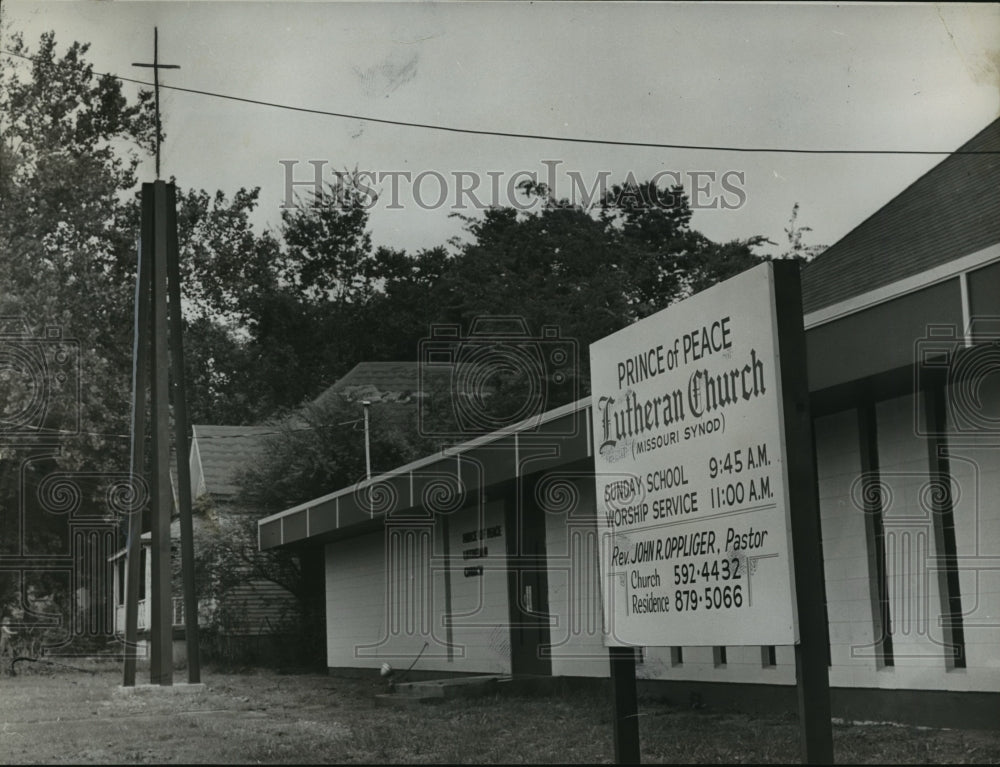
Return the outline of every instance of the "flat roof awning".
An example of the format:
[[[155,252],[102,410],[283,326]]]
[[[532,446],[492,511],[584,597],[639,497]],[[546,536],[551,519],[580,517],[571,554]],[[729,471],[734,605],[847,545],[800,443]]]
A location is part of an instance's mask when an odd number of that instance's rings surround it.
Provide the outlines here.
[[[591,457],[590,401],[588,397],[528,419],[519,423],[446,449],[367,480],[261,519],[258,523],[258,539],[260,551],[305,542],[319,543],[366,532],[390,515],[410,517],[455,511],[467,504],[472,492],[527,474],[576,462]]]

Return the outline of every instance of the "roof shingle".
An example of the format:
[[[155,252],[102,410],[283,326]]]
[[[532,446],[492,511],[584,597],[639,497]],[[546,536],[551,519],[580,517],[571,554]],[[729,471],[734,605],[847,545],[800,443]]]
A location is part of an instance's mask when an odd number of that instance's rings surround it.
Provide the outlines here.
[[[214,495],[233,495],[237,492],[236,477],[239,471],[247,466],[262,450],[265,436],[275,433],[275,426],[238,426],[194,425],[192,429],[194,437],[193,444],[196,448],[201,465],[203,486],[194,488],[195,495],[208,492]],[[192,478],[196,483],[199,479],[193,474]]]
[[[803,305],[807,313],[895,282],[986,248],[1000,241],[1000,154],[953,154],[926,173],[804,268],[802,272]],[[962,147],[959,151],[1000,151],[1000,119],[996,119]]]

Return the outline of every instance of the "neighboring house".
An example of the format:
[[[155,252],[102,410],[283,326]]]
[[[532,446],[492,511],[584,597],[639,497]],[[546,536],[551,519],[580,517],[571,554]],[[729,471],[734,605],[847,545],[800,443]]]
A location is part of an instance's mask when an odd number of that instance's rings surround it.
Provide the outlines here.
[[[193,425],[189,461],[194,509],[193,522],[195,545],[219,534],[237,536],[248,513],[236,501],[238,491],[237,476],[260,452],[265,437],[275,431],[274,426],[233,426]],[[199,608],[200,626],[214,626],[230,636],[255,637],[283,630],[295,603],[291,594],[273,582],[259,578],[246,580],[228,588],[223,603],[214,597],[201,601]],[[148,634],[150,605],[147,597],[151,592],[151,574],[149,550],[151,537],[148,532],[142,535],[138,624],[141,640]],[[115,632],[123,634],[125,626],[125,552],[123,548],[111,558],[114,563]],[[180,638],[185,619],[183,599],[180,595],[173,597],[175,639]],[[171,524],[172,550],[179,551],[179,520],[175,517]],[[172,477],[176,507],[176,473],[172,471]],[[181,587],[179,582],[174,582],[174,593],[178,594]]]
[[[316,399],[315,403],[321,405],[330,397],[338,395],[357,401],[415,403],[421,395],[420,362],[360,362]]]
[[[414,362],[360,362],[314,401],[319,406],[338,394],[354,402],[387,403],[411,406],[417,410],[417,427],[423,435],[448,442],[471,431],[484,434],[496,429],[497,425],[521,420],[528,413],[541,413],[555,383],[564,388],[575,385],[561,377],[574,362],[575,354],[564,353],[574,345],[562,339],[544,337],[550,329],[544,329],[542,338],[511,333],[509,318],[500,317],[498,332],[462,336],[458,331],[436,336],[420,351],[422,360]],[[537,381],[538,370],[548,377]],[[523,330],[523,324],[516,323],[513,330]],[[492,343],[497,344],[495,353],[490,351]]]
[[[997,727],[1000,700],[1000,377],[996,351],[1000,335],[1000,130],[998,119],[802,269],[802,286],[830,647],[830,679],[833,715],[854,719],[903,720],[950,726]],[[260,548],[294,547],[322,552],[326,562],[327,666],[378,670],[384,662],[425,672],[608,677],[608,653],[603,645],[590,401],[586,398],[544,414],[533,423],[479,437],[260,520]],[[795,707],[794,647],[646,646],[637,673],[677,701],[696,695],[707,704]]]

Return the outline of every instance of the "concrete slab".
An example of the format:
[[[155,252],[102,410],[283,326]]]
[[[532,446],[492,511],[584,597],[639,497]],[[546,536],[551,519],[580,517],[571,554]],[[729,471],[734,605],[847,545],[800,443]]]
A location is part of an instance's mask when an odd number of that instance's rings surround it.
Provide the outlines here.
[[[198,683],[194,684],[186,683],[176,683],[171,685],[138,684],[133,687],[118,686],[114,692],[119,695],[127,696],[140,695],[163,695],[194,694],[207,691],[204,683]]]
[[[458,677],[412,682],[404,682],[393,685],[392,691],[388,696],[403,699],[428,700],[461,697],[470,697],[487,695],[496,691],[498,683],[502,681],[505,677],[498,675],[478,675],[474,676]]]

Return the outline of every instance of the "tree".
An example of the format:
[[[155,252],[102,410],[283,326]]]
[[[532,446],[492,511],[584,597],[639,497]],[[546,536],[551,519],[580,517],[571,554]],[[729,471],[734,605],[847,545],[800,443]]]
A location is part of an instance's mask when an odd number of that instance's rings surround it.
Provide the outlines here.
[[[65,519],[71,512],[99,523],[117,518],[102,494],[106,487],[71,472],[109,475],[127,471],[131,383],[132,293],[135,260],[133,187],[139,159],[155,142],[151,92],[128,100],[115,77],[95,75],[85,58],[89,46],[75,42],[60,56],[52,32],[43,34],[36,50],[29,49],[19,34],[10,35],[0,65],[0,343],[5,361],[0,372],[0,409],[4,442],[1,481],[5,546],[50,554],[72,552],[73,556],[102,557],[107,553],[71,548]],[[21,593],[32,593],[67,612],[70,608],[69,584],[50,571],[34,571],[18,582],[14,573],[3,575],[1,612],[18,612]],[[58,487],[58,494],[45,497],[44,489]],[[66,472],[67,484],[50,483]]]
[[[267,609],[272,638],[294,636],[295,642],[285,642],[280,652],[280,661],[302,666],[320,664],[325,656],[322,555],[318,552],[258,551],[257,516],[216,503],[203,495],[195,505],[195,583],[203,627],[203,643],[209,647],[213,660],[243,663],[263,660],[257,642],[247,643],[247,637],[259,638],[261,629],[250,616],[263,608]],[[281,587],[284,592],[259,587],[268,583]],[[175,578],[180,578],[179,562],[174,561]]]
[[[366,199],[351,174],[343,174],[339,183],[283,212],[278,234],[254,235],[247,218],[257,201],[257,191],[240,190],[231,203],[219,194],[210,202],[205,192],[185,198],[188,227],[199,250],[192,250],[192,276],[202,317],[225,327],[229,335],[213,331],[211,323],[202,324],[204,350],[220,349],[202,360],[211,367],[214,379],[200,383],[210,402],[224,398],[242,403],[245,420],[255,421],[289,410],[321,392],[371,349],[366,309],[376,290]]]
[[[120,454],[120,442],[108,443],[97,434],[127,432],[128,375],[131,352],[131,290],[127,287],[134,272],[134,236],[121,225],[130,219],[126,195],[135,185],[135,171],[143,151],[148,151],[155,140],[151,93],[143,91],[132,104],[123,95],[120,82],[109,76],[97,77],[84,59],[88,45],[74,42],[63,56],[58,56],[53,33],[45,33],[36,52],[26,47],[20,34],[13,34],[0,69],[0,181],[0,314],[25,318],[24,332],[35,338],[52,338],[45,329],[53,326],[79,345],[71,350],[78,361],[81,390],[49,388],[51,422],[65,426],[79,411],[82,434],[65,436],[65,459],[80,465],[85,458],[103,465]],[[17,392],[6,390],[8,404],[17,399]]]
[[[415,361],[418,357],[418,343],[430,334],[431,326],[441,320],[441,304],[444,299],[444,276],[453,265],[454,259],[442,245],[412,254],[388,248],[377,249],[369,266],[369,277],[376,288],[360,311],[367,332],[362,336],[366,346],[358,349],[359,359],[378,361]]]
[[[799,212],[799,203],[795,202],[793,207],[788,226],[784,229],[788,242],[788,247],[778,258],[787,259],[791,258],[806,262],[810,261],[826,249],[824,245],[805,245],[803,241],[803,234],[812,231],[811,227],[799,225],[797,220]]]
[[[364,479],[366,474],[362,404],[339,394],[329,392],[275,426],[276,433],[268,439],[261,455],[240,476],[240,505],[258,512],[270,512],[291,506]],[[404,403],[381,402],[371,410],[369,434],[373,473],[384,472],[433,451],[434,445],[419,435],[415,408]]]
[[[192,423],[254,424],[271,413],[275,404],[263,396],[255,342],[260,343],[261,322],[266,322],[267,307],[281,291],[276,266],[281,244],[269,230],[258,234],[250,220],[259,200],[259,189],[240,189],[230,198],[221,191],[211,194],[203,190],[178,191],[178,234],[185,306],[184,330],[185,382]]]
[[[217,628],[237,627],[243,606],[233,600],[238,587],[252,581],[268,581],[288,590],[295,602],[287,617],[297,636],[296,647],[288,652],[307,662],[322,656],[325,626],[323,621],[322,552],[278,550],[258,552],[256,522],[263,514],[284,508],[366,478],[365,451],[361,404],[332,393],[298,411],[294,416],[277,424],[261,455],[241,472],[238,479],[241,489],[233,508],[227,511],[202,503],[198,512],[204,521],[198,525],[196,567],[201,599],[214,599],[218,606],[212,620]],[[370,437],[373,471],[382,472],[429,452],[431,446],[417,434],[415,410],[402,404],[381,401],[371,414]]]
[[[525,319],[529,336],[539,338],[545,326],[558,329],[559,337],[576,343],[576,361],[568,377],[566,371],[546,366],[544,389],[549,396],[545,407],[554,407],[589,392],[588,344],[760,261],[754,250],[766,240],[760,237],[718,245],[690,228],[691,209],[682,187],[659,188],[651,182],[613,185],[595,211],[552,197],[544,184],[524,184],[521,190],[542,202],[537,211],[519,212],[511,208],[489,208],[481,219],[465,219],[469,237],[442,276],[435,296],[442,306],[438,320],[460,324],[468,331],[476,317],[517,314]],[[508,380],[498,380],[492,385],[501,392],[507,386],[510,397],[493,397],[499,408],[524,397],[526,381],[519,387]]]

